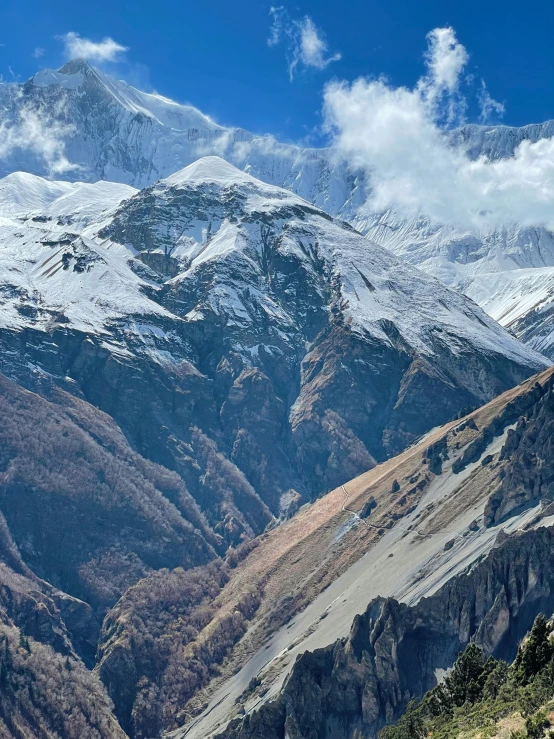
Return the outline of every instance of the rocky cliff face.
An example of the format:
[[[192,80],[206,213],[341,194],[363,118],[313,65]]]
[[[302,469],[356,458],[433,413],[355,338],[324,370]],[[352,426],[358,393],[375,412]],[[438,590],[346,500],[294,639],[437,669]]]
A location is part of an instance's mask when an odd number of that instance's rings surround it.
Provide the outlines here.
[[[552,436],[554,412],[554,385],[551,380],[535,403],[525,414],[520,417],[515,428],[510,430],[502,453],[503,469],[501,482],[497,491],[491,496],[485,513],[487,525],[494,525],[523,507],[541,499],[546,507],[554,501],[554,471],[552,467]]]
[[[220,736],[226,739],[269,739],[286,736],[296,739],[346,739],[354,736],[373,737],[382,726],[398,718],[411,698],[420,697],[435,684],[437,674],[451,666],[459,652],[471,639],[483,647],[485,653],[508,659],[514,658],[519,641],[529,629],[537,612],[550,612],[554,606],[552,566],[554,562],[554,535],[548,528],[506,538],[478,565],[447,583],[434,596],[421,600],[416,606],[408,606],[391,599],[378,599],[372,602],[364,614],[356,618],[347,639],[298,658],[292,673],[277,699],[265,705],[257,712],[233,723]]]

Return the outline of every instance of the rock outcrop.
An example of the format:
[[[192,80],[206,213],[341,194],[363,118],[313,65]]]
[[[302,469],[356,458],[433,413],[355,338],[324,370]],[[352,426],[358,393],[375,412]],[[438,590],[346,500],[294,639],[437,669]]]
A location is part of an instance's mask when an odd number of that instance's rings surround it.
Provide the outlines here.
[[[437,674],[451,667],[457,655],[471,639],[481,646],[485,653],[506,659],[514,658],[520,640],[530,628],[538,612],[551,613],[554,607],[554,531],[543,529],[507,537],[481,562],[469,571],[451,580],[434,595],[411,606],[389,599],[377,599],[371,603],[365,613],[355,619],[348,637],[328,647],[300,656],[279,696],[243,719],[235,719],[219,737],[223,739],[275,739],[285,736],[295,739],[350,739],[354,736],[375,737],[380,727],[397,719],[412,698],[420,697],[435,684]]]
[[[503,464],[502,479],[498,489],[490,498],[485,513],[485,521],[487,525],[495,524],[527,505],[542,500],[546,506],[554,502],[554,489],[553,446],[552,437],[554,429],[554,383],[551,379],[540,392],[535,392],[535,402],[519,419],[514,429],[510,429],[501,456]]]

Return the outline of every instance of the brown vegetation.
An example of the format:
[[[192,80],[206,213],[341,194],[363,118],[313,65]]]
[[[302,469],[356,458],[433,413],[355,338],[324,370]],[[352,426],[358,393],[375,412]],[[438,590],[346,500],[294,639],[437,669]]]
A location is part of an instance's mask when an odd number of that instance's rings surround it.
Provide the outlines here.
[[[98,677],[86,669],[79,659],[57,653],[49,646],[27,637],[15,627],[3,622],[0,626],[0,739],[125,739],[125,734],[121,729],[112,713],[112,706]]]
[[[207,562],[215,556],[217,542],[177,474],[145,460],[132,450],[118,428],[108,416],[59,390],[55,396],[60,403],[51,402],[24,390],[0,375],[0,509],[24,562],[39,576],[98,607],[110,606],[134,582],[152,569],[168,566],[190,567]]]
[[[185,572],[181,567],[173,571],[163,570],[153,573],[130,589],[106,617],[100,644],[98,671],[116,705],[116,715],[130,736],[139,739],[157,736],[164,730],[174,728],[184,721],[183,708],[193,695],[215,675],[231,649],[245,632],[249,621],[259,607],[260,597],[256,592],[246,592],[233,606],[219,610],[218,598],[229,576],[227,567],[221,561]]]

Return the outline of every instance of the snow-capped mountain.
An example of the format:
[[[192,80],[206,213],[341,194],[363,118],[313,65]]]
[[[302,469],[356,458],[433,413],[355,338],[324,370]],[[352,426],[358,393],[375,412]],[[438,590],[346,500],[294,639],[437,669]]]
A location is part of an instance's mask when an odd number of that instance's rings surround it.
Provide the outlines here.
[[[549,563],[551,537],[542,530],[520,557],[520,538],[496,569],[476,563],[494,547],[495,536],[526,527],[528,541],[552,520],[549,450],[553,401],[552,367],[532,378],[550,362],[493,320],[508,324],[531,344],[549,352],[554,247],[550,233],[516,226],[481,235],[359,210],[369,194],[363,174],[351,170],[331,150],[302,149],[217,124],[195,108],[139,91],[75,60],[58,71],[43,71],[23,85],[0,85],[0,135],[8,138],[0,182],[0,399],[5,444],[0,445],[0,661],[4,670],[0,714],[20,718],[21,695],[32,707],[18,724],[24,733],[62,731],[76,694],[82,716],[77,735],[152,737],[187,722],[174,736],[207,737],[233,717],[229,735],[310,733],[329,689],[330,737],[340,727],[379,726],[440,669],[451,666],[450,653],[484,624],[497,644],[553,597],[548,565],[538,579],[536,561]],[[467,127],[451,134],[474,155],[510,156],[520,140],[554,134],[547,125],[522,129]],[[364,608],[371,595],[390,595],[413,603],[437,590],[443,594],[381,638],[364,626]],[[402,648],[430,614],[447,649],[434,661],[422,641],[426,669],[405,685]],[[392,660],[384,679],[375,679],[374,654],[392,644],[402,659]],[[313,671],[300,653],[318,648]],[[77,654],[95,670],[91,684]],[[349,705],[336,702],[337,678]],[[462,414],[496,398],[462,420]],[[59,653],[39,651],[41,641]],[[454,589],[441,587],[458,574]]]
[[[414,265],[467,295],[485,310],[489,315],[511,331],[526,344],[549,357],[554,359],[554,325],[552,318],[554,311],[554,234],[544,228],[530,228],[515,224],[493,230],[476,233],[449,225],[443,226],[432,225],[424,218],[406,219],[390,211],[382,214],[359,216],[356,220],[359,228],[371,239],[394,252],[404,262]]]
[[[52,381],[81,395],[114,417],[141,453],[180,472],[214,528],[224,525],[230,538],[261,530],[271,517],[342,482],[401,449],[420,434],[470,405],[477,405],[546,365],[546,360],[516,340],[466,297],[401,261],[354,230],[285,189],[266,184],[217,157],[205,157],[140,192],[124,185],[44,182],[32,175],[10,175],[0,182],[0,194],[10,215],[0,221],[0,341],[3,346],[2,371],[33,388]]]
[[[257,136],[239,128],[226,128],[218,125],[192,106],[180,105],[157,94],[146,94],[93,68],[85,61],[73,60],[57,71],[47,70],[38,73],[24,84],[0,84],[0,106],[2,121],[8,130],[24,127],[29,116],[37,116],[42,127],[57,141],[63,141],[65,157],[69,163],[62,173],[64,179],[93,182],[101,179],[143,187],[171,174],[205,155],[218,155],[266,182],[287,188],[335,215],[348,203],[356,204],[357,179],[342,162],[335,162],[331,150],[305,149],[279,143],[270,136]],[[23,140],[21,146],[13,146],[9,154],[0,161],[0,175],[20,170],[48,177],[52,174],[52,164],[40,149],[33,149]]]
[[[278,142],[270,135],[255,135],[241,128],[220,126],[191,105],[181,105],[160,95],[144,93],[94,68],[82,60],[72,60],[58,70],[43,70],[23,84],[0,83],[0,101],[3,125],[7,128],[20,125],[27,114],[36,113],[46,131],[53,129],[63,142],[70,167],[63,174],[63,180],[93,181],[101,179],[123,183],[140,188],[169,175],[205,155],[218,155],[265,182],[286,188],[333,214],[351,221],[367,198],[367,187],[363,174],[350,169],[332,148],[303,148]],[[493,159],[511,156],[518,145],[525,140],[533,141],[554,136],[554,120],[518,128],[469,125],[451,132],[453,144],[463,146],[473,158],[483,154]],[[51,163],[31,147],[14,145],[11,152],[0,161],[0,175],[20,170],[49,177]]]
[[[204,156],[217,155],[263,181],[287,189],[332,214],[346,220],[375,241],[469,295],[490,314],[535,349],[554,357],[554,335],[550,328],[554,289],[551,257],[552,235],[544,229],[523,228],[515,224],[494,232],[470,233],[451,228],[430,226],[424,219],[405,220],[392,213],[361,215],[360,206],[366,202],[369,191],[364,173],[350,169],[332,148],[313,149],[278,143],[270,136],[257,136],[239,128],[222,127],[190,105],[180,105],[157,94],[146,94],[95,69],[82,60],[71,61],[58,71],[44,70],[23,84],[0,84],[0,105],[5,131],[16,131],[30,122],[41,125],[54,142],[63,142],[63,161],[52,163],[39,147],[30,147],[16,135],[10,153],[0,160],[0,175],[20,170],[49,177],[53,166],[61,166],[63,179],[75,181],[114,181],[141,188],[173,173]],[[494,159],[511,156],[521,141],[533,141],[554,136],[554,121],[517,128],[468,125],[451,133],[453,144],[463,146],[473,158],[482,155]]]

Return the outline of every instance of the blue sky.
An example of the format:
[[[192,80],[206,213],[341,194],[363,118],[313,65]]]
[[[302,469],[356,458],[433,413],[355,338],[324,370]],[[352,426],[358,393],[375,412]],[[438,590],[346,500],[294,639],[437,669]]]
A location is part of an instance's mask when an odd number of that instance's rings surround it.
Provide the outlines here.
[[[452,26],[470,56],[464,72],[473,76],[473,84],[463,83],[468,100],[467,119],[476,121],[479,111],[474,96],[484,78],[490,95],[505,106],[503,122],[517,126],[554,117],[554,54],[551,37],[554,21],[554,3],[550,0],[538,0],[528,7],[515,0],[447,3],[442,0],[332,0],[283,5],[281,42],[269,46],[272,18],[270,4],[245,0],[146,1],[98,0],[93,3],[70,0],[5,0],[0,7],[0,71],[5,80],[26,79],[40,68],[61,66],[66,58],[62,38],[69,31],[97,42],[108,36],[129,49],[115,63],[105,63],[105,70],[145,89],[154,89],[181,102],[190,102],[223,124],[235,124],[256,132],[271,132],[281,139],[321,141],[315,130],[321,124],[322,88],[331,79],[351,81],[360,76],[386,75],[392,85],[414,85],[422,73],[426,33],[438,26]],[[327,43],[315,65],[297,64],[292,81],[288,70],[307,15],[318,37]]]

